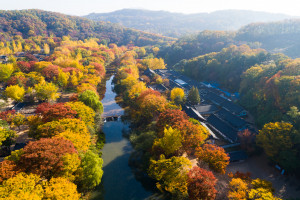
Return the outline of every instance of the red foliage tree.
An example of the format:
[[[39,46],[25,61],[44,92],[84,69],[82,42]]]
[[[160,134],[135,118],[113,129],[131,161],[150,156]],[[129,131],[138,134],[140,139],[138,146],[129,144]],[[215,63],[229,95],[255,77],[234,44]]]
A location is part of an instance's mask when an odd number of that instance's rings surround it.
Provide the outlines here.
[[[251,173],[249,172],[244,173],[242,172],[237,171],[233,174],[232,172],[228,173],[228,176],[231,178],[239,178],[246,181],[250,182],[252,179],[249,177],[251,177]]]
[[[31,72],[32,70],[32,65],[28,62],[23,61],[19,61],[18,63],[17,61],[17,65],[22,72],[27,73]]]
[[[65,67],[67,68],[62,68],[63,72],[67,73],[65,72],[67,72],[71,74],[73,74],[75,72],[79,72],[79,69],[71,67]]]
[[[217,191],[215,187],[217,180],[213,174],[213,173],[204,169],[200,168],[196,166],[191,169],[188,174],[188,180],[187,178],[189,199],[194,200],[211,200],[215,199]]]
[[[29,142],[24,148],[24,154],[22,154],[18,163],[21,169],[28,173],[32,173],[40,175],[40,176],[48,178],[55,177],[61,173],[64,169],[63,159],[62,159],[65,154],[70,154],[77,153],[76,149],[71,141],[60,138],[44,138],[37,141]]]
[[[42,75],[44,76],[46,80],[50,81],[53,80],[54,76],[55,77],[57,78],[59,73],[59,66],[54,65],[50,65],[46,67],[42,70]]]
[[[14,110],[10,110],[6,111],[0,112],[0,119],[4,120],[5,121],[9,122],[9,121],[11,117],[11,115],[13,115],[17,112]]]
[[[148,90],[143,91],[139,96],[137,100],[137,101],[141,101],[148,95],[152,94],[159,97],[160,96],[161,96],[160,92],[150,89],[146,89]]]
[[[37,108],[35,112],[36,113],[41,115],[44,122],[48,122],[61,119],[64,118],[75,118],[77,114],[78,113],[74,110],[72,110],[72,108],[64,103],[59,103],[51,105],[52,104],[46,103],[41,103]]]
[[[32,61],[36,62],[40,61],[33,55],[28,53],[25,55],[25,57],[28,61]]]
[[[28,79],[26,77],[22,76],[12,76],[7,82],[7,86],[16,85],[20,85],[26,87],[26,84]]]
[[[199,160],[203,160],[204,162],[208,163],[210,168],[214,170],[223,174],[225,174],[225,170],[227,166],[229,163],[229,156],[228,156],[223,148],[216,146],[218,145],[208,144],[204,144],[203,147],[199,147],[196,149],[196,153],[195,153]]]
[[[102,78],[105,74],[105,68],[102,64],[96,63],[95,64],[94,62],[90,64],[93,65],[95,69],[99,74]]]
[[[7,160],[3,160],[5,161],[0,162],[0,184],[4,181],[12,177],[13,177],[20,172],[22,171],[19,169],[14,161]]]

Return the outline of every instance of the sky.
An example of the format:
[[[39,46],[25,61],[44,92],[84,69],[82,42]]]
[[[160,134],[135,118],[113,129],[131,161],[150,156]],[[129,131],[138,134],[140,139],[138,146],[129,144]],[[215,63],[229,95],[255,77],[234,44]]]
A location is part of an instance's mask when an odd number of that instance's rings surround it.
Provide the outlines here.
[[[274,13],[282,13],[295,16],[300,16],[300,10],[299,12],[300,0],[0,0],[1,4],[0,9],[3,10],[37,9],[52,11],[79,16],[86,15],[93,12],[96,13],[110,12],[121,9],[127,8],[131,8],[153,10],[163,10],[172,12],[187,13],[185,14],[204,12],[212,12],[218,10],[236,9],[245,10],[264,11]]]

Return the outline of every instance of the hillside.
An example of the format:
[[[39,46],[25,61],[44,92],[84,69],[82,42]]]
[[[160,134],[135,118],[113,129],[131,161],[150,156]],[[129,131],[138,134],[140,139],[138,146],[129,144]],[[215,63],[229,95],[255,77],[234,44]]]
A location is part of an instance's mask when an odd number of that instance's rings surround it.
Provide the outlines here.
[[[283,53],[294,58],[300,57],[299,51],[300,39],[300,19],[293,19],[291,20],[287,20],[275,22],[265,23],[256,23],[250,24],[240,29],[237,33],[235,40],[238,41],[257,42],[261,43],[261,47],[269,51],[279,53]]]
[[[237,31],[203,31],[199,33],[179,38],[175,43],[170,46],[165,46],[161,48],[159,55],[164,58],[167,64],[172,66],[183,59],[188,59],[209,53],[218,51],[233,44],[238,45],[246,44],[252,48],[262,48],[272,53],[282,53],[292,58],[296,58],[300,57],[300,19],[293,19],[291,20],[285,20],[276,22],[262,23],[255,23],[244,26]]]
[[[193,33],[205,30],[236,30],[250,23],[257,22],[264,22],[277,21],[285,19],[292,18],[292,16],[281,14],[275,14],[263,12],[240,10],[226,10],[209,13],[186,14],[176,13],[172,13],[164,11],[155,11],[132,9],[125,9],[107,13],[92,13],[84,17],[97,21],[109,21],[113,23],[118,23],[126,27],[133,28],[149,32],[162,34],[167,36],[178,37],[188,33]]]
[[[166,42],[167,41],[172,41],[173,39],[139,31],[123,27],[123,26],[106,22],[97,22],[80,17],[70,16],[58,13],[39,10],[22,10],[20,11],[0,11],[0,40],[6,40],[15,35],[21,35],[25,38],[38,35],[45,36],[53,35],[54,36],[61,37],[65,35],[69,35],[74,38],[83,39],[94,37],[101,39],[105,42],[117,43],[119,45],[123,45],[131,43],[131,42],[136,45],[149,45]]]

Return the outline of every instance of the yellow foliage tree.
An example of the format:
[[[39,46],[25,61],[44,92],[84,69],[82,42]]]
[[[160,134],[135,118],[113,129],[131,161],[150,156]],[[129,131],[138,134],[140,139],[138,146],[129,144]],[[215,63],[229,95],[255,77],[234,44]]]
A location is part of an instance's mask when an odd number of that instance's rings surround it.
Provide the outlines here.
[[[7,96],[11,98],[16,101],[21,102],[22,102],[25,94],[25,90],[24,88],[19,86],[20,85],[10,85],[12,86],[8,86],[5,91]]]
[[[59,88],[52,83],[49,83],[45,81],[42,82],[38,84],[34,85],[34,90],[35,88],[37,98],[40,100],[45,101],[45,100],[50,101],[55,101],[59,96],[58,92],[57,94]]]
[[[10,77],[14,71],[14,69],[13,64],[0,64],[0,81],[7,81]]]
[[[293,131],[293,125],[283,122],[274,122],[276,123],[271,123],[265,124],[263,128],[259,132],[259,133],[256,137],[256,143],[265,150],[266,154],[270,157],[275,160],[278,160],[278,156],[280,152],[291,150],[293,146],[293,136],[294,138],[295,134]]]
[[[41,200],[43,197],[43,192],[44,192],[41,184],[40,183],[40,178],[38,175],[32,174],[28,175],[24,173],[20,173],[16,175],[16,176],[5,181],[3,183],[0,187],[0,199],[10,200],[21,199],[19,198],[26,200]]]
[[[141,82],[136,83],[138,84],[133,85],[129,91],[128,90],[128,95],[131,100],[132,100],[138,97],[141,93],[147,89],[145,83]]]
[[[158,181],[159,181],[156,185],[158,189],[167,191],[171,193],[175,193],[179,192],[179,193],[187,195],[187,174],[192,165],[190,161],[186,158],[182,157],[171,157],[170,159],[166,159],[164,155],[161,155],[159,160],[158,161],[152,160],[150,162],[150,166],[148,171],[150,176]]]
[[[59,137],[64,137],[66,139],[71,141],[74,145],[74,146],[77,150],[78,151],[84,151],[84,152],[88,150],[91,144],[91,141],[90,134],[88,134],[88,132],[81,133],[77,133],[73,131],[69,130],[67,130],[58,134]]]
[[[184,90],[180,88],[175,88],[171,90],[170,97],[173,102],[177,97],[180,97],[182,99],[185,97]]]
[[[70,181],[74,181],[75,179],[74,173],[78,168],[79,167],[81,162],[80,161],[78,154],[73,153],[73,154],[66,153],[62,158],[63,162],[63,170],[59,176],[68,179]]]
[[[86,106],[83,102],[79,101],[75,102],[67,102],[66,104],[71,107],[71,108],[77,112],[77,114],[78,118],[85,122],[86,125],[89,126],[93,127],[94,125],[94,121],[95,113],[93,109],[88,106]]]
[[[165,137],[156,139],[154,143],[154,147],[157,146],[161,147],[164,151],[166,155],[169,155],[174,153],[182,147],[182,142],[183,138],[179,130],[175,129],[171,129],[173,128],[171,127],[164,129],[164,136]]]
[[[248,188],[248,184],[246,182],[239,178],[233,178],[229,184],[229,189],[228,196],[229,200],[246,200],[247,198]]]
[[[73,183],[64,178],[53,178],[47,183],[46,183],[44,191],[44,199],[66,200],[79,200],[81,195],[77,192],[77,186]]]
[[[142,64],[146,65],[149,68],[153,70],[160,69],[164,69],[166,68],[166,64],[165,64],[163,59],[161,58],[147,58],[149,59],[144,59],[142,62]]]
[[[50,48],[48,44],[46,43],[44,43],[44,45],[43,49],[45,54],[49,54],[50,52]]]
[[[59,71],[59,72],[57,80],[58,85],[59,85],[64,88],[67,87],[69,78],[70,76],[70,74],[68,73],[63,72],[60,68]]]

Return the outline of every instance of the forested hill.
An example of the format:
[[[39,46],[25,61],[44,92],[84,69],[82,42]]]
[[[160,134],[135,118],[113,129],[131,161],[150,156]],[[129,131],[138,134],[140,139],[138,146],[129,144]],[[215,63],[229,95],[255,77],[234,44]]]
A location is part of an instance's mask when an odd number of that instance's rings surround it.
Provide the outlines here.
[[[175,43],[170,46],[164,46],[159,53],[160,56],[164,58],[167,64],[171,66],[183,59],[188,59],[209,53],[218,51],[233,44],[238,45],[246,44],[253,48],[262,48],[272,53],[282,53],[293,58],[300,58],[300,19],[293,19],[291,20],[285,20],[276,22],[262,23],[255,23],[247,25],[236,31],[203,31],[199,33],[179,38]]]
[[[134,9],[125,9],[107,13],[92,13],[84,17],[97,21],[109,21],[113,23],[119,23],[127,27],[133,28],[149,32],[162,34],[167,36],[178,37],[188,33],[193,33],[205,30],[237,30],[243,26],[255,22],[264,22],[277,21],[285,19],[292,18],[292,16],[281,14],[275,14],[263,12],[240,10],[226,10],[209,13],[188,14],[174,13],[163,11],[154,11]]]
[[[267,50],[274,52],[280,52],[292,57],[297,58],[295,57],[300,57],[300,19],[293,19],[291,20],[286,20],[277,22],[263,23],[256,23],[250,24],[240,29],[237,33],[235,40],[239,41],[256,42],[261,43],[261,47]]]
[[[18,35],[22,35],[24,39],[33,36],[51,36],[49,35],[60,37],[67,35],[69,35],[74,38],[83,39],[94,37],[104,40],[104,42],[108,42],[117,43],[118,45],[122,45],[131,43],[142,46],[144,45],[161,44],[168,41],[173,41],[174,39],[123,27],[124,26],[106,22],[97,22],[80,17],[71,16],[58,13],[39,10],[22,10],[20,11],[0,11],[0,40],[6,40],[11,38],[11,36]]]

